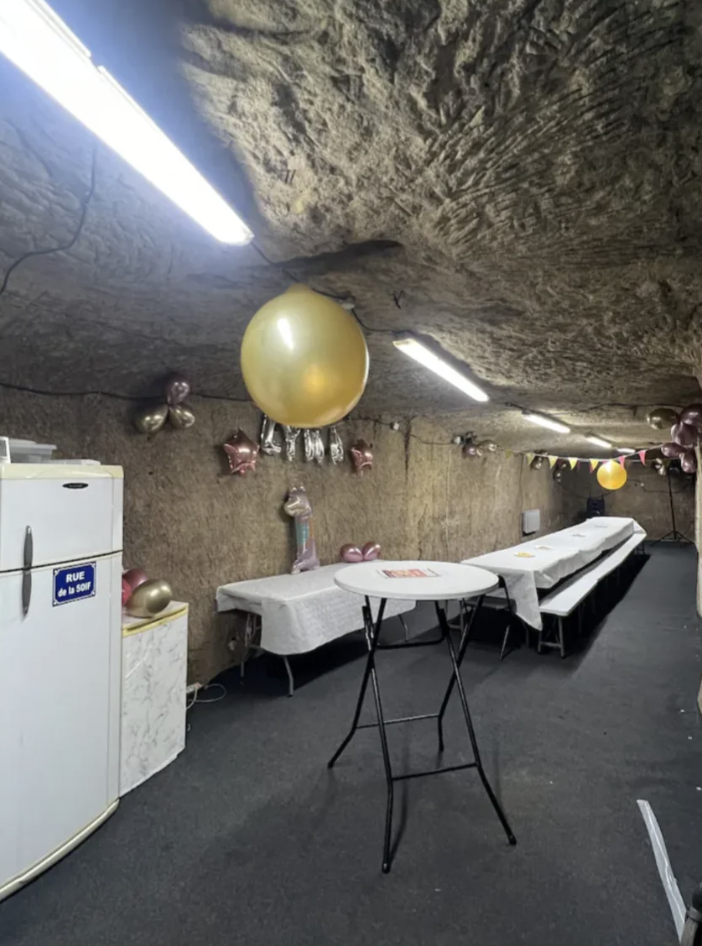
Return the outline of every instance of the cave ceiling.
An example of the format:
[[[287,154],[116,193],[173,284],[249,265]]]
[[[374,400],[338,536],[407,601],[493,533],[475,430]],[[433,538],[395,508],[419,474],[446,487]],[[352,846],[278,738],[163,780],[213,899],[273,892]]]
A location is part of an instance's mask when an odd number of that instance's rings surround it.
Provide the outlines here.
[[[702,287],[702,4],[680,0],[187,0],[183,2],[120,0],[56,0],[52,5],[246,218],[261,250],[221,246],[177,210],[5,61],[0,62],[0,274],[25,253],[73,244],[68,250],[28,258],[13,271],[0,301],[0,382],[47,390],[150,394],[163,373],[178,368],[190,374],[197,392],[244,399],[237,354],[246,323],[260,305],[296,279],[324,291],[352,299],[368,331],[372,373],[358,412],[366,417],[456,412],[456,422],[519,450],[537,447],[588,452],[582,437],[589,429],[631,446],[644,446],[658,436],[643,423],[647,408],[658,403],[680,405],[697,398]],[[476,406],[394,350],[391,331],[405,328],[430,335],[481,378],[492,395],[488,407]],[[526,426],[510,404],[553,412],[574,424],[574,436],[562,438]]]

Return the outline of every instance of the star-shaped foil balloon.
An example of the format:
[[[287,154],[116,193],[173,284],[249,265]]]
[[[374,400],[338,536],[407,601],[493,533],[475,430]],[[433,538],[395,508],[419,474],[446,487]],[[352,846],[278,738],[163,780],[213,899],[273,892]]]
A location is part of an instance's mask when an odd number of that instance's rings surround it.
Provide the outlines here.
[[[239,428],[234,436],[223,446],[228,458],[231,474],[239,473],[243,475],[249,471],[255,472],[260,446],[254,442]]]
[[[354,443],[351,448],[351,455],[356,473],[362,474],[365,469],[372,469],[373,463],[373,453],[371,448],[364,440],[359,440]]]

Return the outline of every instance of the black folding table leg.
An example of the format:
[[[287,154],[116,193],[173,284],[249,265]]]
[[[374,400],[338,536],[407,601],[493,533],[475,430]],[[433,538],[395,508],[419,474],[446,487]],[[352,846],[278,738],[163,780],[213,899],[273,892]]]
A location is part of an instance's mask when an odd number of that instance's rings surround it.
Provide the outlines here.
[[[375,626],[373,624],[369,599],[366,597],[366,603],[363,609],[364,621],[364,628],[367,646],[369,651],[357,703],[350,730],[328,763],[328,768],[332,768],[352,739],[357,729],[368,683],[372,669],[374,672],[374,655],[377,648],[379,635],[386,604],[386,599],[382,599],[379,607],[378,616]]]
[[[384,717],[377,675],[374,660],[375,648],[369,655],[371,666],[370,674],[373,690],[385,772],[387,793],[382,868],[383,873],[389,873],[391,864],[391,839],[393,815],[394,791],[393,775],[391,765]],[[375,638],[377,642],[380,626],[380,614]]]
[[[500,662],[506,655],[506,649],[512,628],[515,621],[515,616],[512,604],[504,577],[499,576],[499,587],[504,590],[507,603],[507,608],[509,612],[508,624],[504,636],[500,656]],[[527,629],[527,638],[526,642],[528,647],[528,626]]]
[[[459,647],[459,663],[461,662],[470,641],[473,625],[477,614],[482,604],[484,595],[479,597],[474,606],[467,624],[464,629]],[[452,676],[447,689],[439,711],[437,723],[438,725],[439,749],[441,753],[444,749],[443,726],[443,719],[455,682],[454,677]],[[443,610],[445,627],[440,624],[442,636],[451,635],[445,620],[445,613]],[[439,606],[437,602],[436,606],[437,614],[439,613]]]
[[[511,845],[516,845],[516,840],[505,815],[491,787],[483,768],[466,696],[460,671],[460,666],[465,652],[465,648],[462,643],[457,656],[448,628],[445,612],[436,602],[436,609],[440,626],[445,635],[453,667],[452,683],[455,682],[459,695],[467,727],[477,769],[486,792],[501,823]],[[479,610],[482,600],[481,596],[476,606],[476,612]],[[447,691],[447,697],[451,693],[451,685]]]

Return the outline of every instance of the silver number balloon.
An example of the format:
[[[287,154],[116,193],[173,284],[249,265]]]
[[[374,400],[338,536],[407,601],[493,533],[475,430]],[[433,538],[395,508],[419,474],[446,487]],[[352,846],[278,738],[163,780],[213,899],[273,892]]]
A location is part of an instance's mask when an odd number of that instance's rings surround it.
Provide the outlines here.
[[[312,446],[314,459],[317,463],[322,464],[324,460],[325,452],[321,432],[319,429],[313,429],[311,433]]]
[[[261,450],[264,454],[271,456],[279,455],[282,451],[282,445],[276,441],[275,436],[276,425],[274,421],[265,414],[263,414],[259,442]]]
[[[285,456],[287,461],[292,463],[296,458],[296,450],[297,442],[300,432],[300,428],[291,427],[286,425],[283,427],[285,442]]]
[[[329,453],[333,464],[337,464],[343,462],[344,458],[344,450],[342,441],[338,431],[337,427],[333,426],[329,428]]]

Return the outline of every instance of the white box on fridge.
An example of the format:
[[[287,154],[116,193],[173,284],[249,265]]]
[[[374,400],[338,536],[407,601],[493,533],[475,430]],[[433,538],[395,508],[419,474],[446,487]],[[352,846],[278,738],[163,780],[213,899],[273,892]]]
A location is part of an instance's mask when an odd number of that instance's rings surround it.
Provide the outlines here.
[[[13,892],[74,847],[115,809],[118,796],[119,760],[123,475],[120,467],[49,464],[0,465],[0,899]]]

